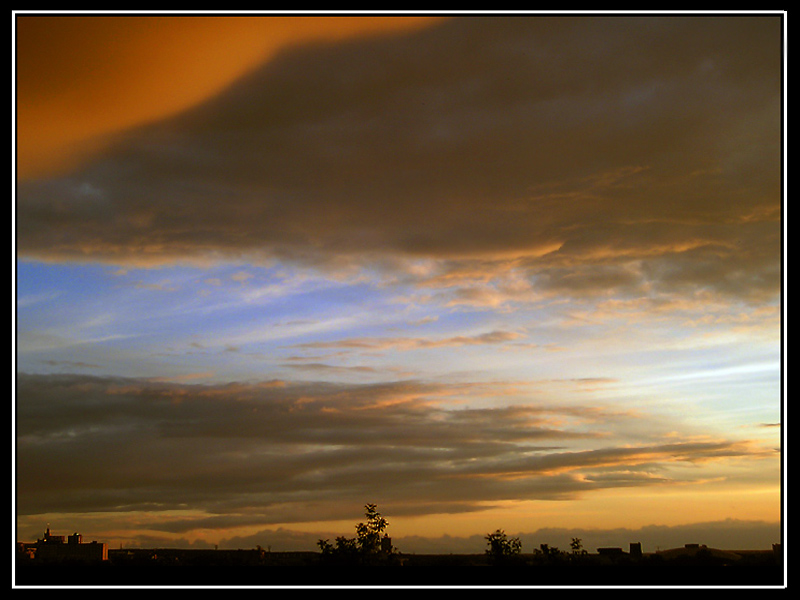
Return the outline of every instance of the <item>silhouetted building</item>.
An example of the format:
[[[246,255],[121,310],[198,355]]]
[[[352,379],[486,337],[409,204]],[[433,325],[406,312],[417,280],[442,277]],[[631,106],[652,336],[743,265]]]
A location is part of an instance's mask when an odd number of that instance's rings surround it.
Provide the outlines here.
[[[777,544],[772,544],[772,548],[774,557],[779,561],[783,559],[782,547],[782,543],[775,543]]]
[[[618,547],[606,547],[602,548],[597,549],[598,554],[602,555],[611,556],[620,556],[624,554],[622,548]]]
[[[708,548],[706,547],[708,546],[695,543],[688,543],[690,544],[685,544],[684,548],[687,550],[691,551],[695,551]]]
[[[72,536],[68,536],[67,540],[69,544],[81,544],[82,542],[82,535],[76,532]]]
[[[632,557],[642,557],[642,548],[640,542],[630,542],[630,548],[629,552]]]
[[[65,536],[56,536],[51,534],[49,526],[48,526],[44,534],[43,538],[38,539],[36,543],[40,545],[47,544],[61,544],[65,543]]]
[[[82,535],[75,533],[67,537],[52,535],[48,526],[43,537],[32,543],[18,543],[18,556],[23,559],[39,562],[91,562],[104,561],[108,559],[108,551],[107,544],[94,541],[87,543],[83,543]]]
[[[711,559],[718,561],[735,562],[741,560],[741,555],[734,552],[708,547],[704,544],[692,543],[683,545],[685,547],[671,549],[660,551],[657,554],[661,557],[668,560],[677,559],[685,560],[698,558]]]

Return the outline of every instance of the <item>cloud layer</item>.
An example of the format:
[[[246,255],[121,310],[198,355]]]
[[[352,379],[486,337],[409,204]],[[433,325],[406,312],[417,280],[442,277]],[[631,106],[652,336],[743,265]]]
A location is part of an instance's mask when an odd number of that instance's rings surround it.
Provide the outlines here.
[[[353,509],[373,500],[389,515],[420,523],[441,514],[457,535],[474,535],[478,510],[510,515],[527,501],[592,499],[575,510],[588,519],[622,498],[653,523],[666,506],[655,490],[704,503],[704,519],[777,515],[778,436],[759,425],[778,422],[782,169],[782,19],[738,14],[731,17],[462,17],[369,37],[328,36],[304,37],[237,79],[219,94],[165,119],[125,130],[73,170],[17,181],[16,233],[21,289],[16,458],[18,524],[60,514],[82,519],[129,518],[127,537],[248,540],[256,531],[353,519]],[[74,94],[96,100],[93,82],[74,79]],[[677,502],[666,509],[673,524],[688,517]],[[137,89],[146,96],[168,93],[165,87]]]
[[[174,532],[239,525],[258,526],[308,520],[310,509],[316,521],[341,518],[369,498],[377,498],[397,516],[481,510],[501,501],[570,498],[602,489],[698,482],[710,476],[707,470],[685,469],[681,465],[719,465],[731,460],[775,459],[774,450],[744,440],[679,438],[664,433],[639,440],[619,434],[634,431],[641,416],[608,407],[535,402],[473,409],[462,402],[488,391],[485,384],[444,385],[410,381],[363,385],[266,381],[261,383],[207,386],[112,378],[19,375],[18,392],[23,400],[17,408],[17,507],[20,514],[192,510],[206,516],[154,521],[149,528]],[[494,395],[503,389],[500,383],[490,386]]]
[[[510,535],[521,539],[523,553],[533,552],[542,544],[565,551],[569,551],[571,541],[576,537],[581,540],[583,548],[592,553],[602,547],[618,547],[627,550],[631,542],[640,542],[644,552],[681,548],[690,540],[700,540],[710,548],[739,550],[748,549],[770,549],[780,538],[780,527],[774,523],[728,520],[719,522],[712,522],[670,527],[655,525],[641,528],[595,529],[574,528],[570,529],[545,528],[530,532],[506,531]],[[445,535],[440,537],[409,536],[393,537],[393,543],[401,552],[424,554],[479,554],[484,552],[487,546],[484,535],[462,537]],[[315,548],[318,536],[285,529],[267,529],[252,536],[228,538],[222,542],[223,547],[246,548],[269,545],[273,551],[295,550],[300,551]],[[329,534],[330,540],[336,535],[352,535],[348,530]],[[153,546],[152,540],[142,539],[142,546],[147,547]],[[747,540],[750,545],[742,547],[742,540]]]
[[[203,106],[124,137],[101,159],[69,176],[21,184],[18,201],[18,247],[21,255],[51,260],[90,260],[136,265],[191,260],[282,258],[320,265],[407,265],[417,259],[448,261],[436,273],[474,273],[477,265],[499,272],[515,269],[542,293],[589,295],[611,290],[633,294],[707,290],[758,301],[774,298],[779,286],[781,182],[780,112],[781,90],[780,18],[647,17],[611,18],[573,17],[459,18],[407,35],[289,49]]]

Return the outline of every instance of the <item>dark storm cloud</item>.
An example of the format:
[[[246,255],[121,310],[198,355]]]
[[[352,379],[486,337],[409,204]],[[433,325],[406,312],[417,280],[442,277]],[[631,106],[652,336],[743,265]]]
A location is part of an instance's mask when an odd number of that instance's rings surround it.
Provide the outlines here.
[[[410,381],[364,385],[273,382],[208,386],[83,376],[38,376],[21,374],[18,381],[17,428],[17,509],[23,513],[188,509],[208,512],[215,520],[160,525],[174,530],[244,521],[261,524],[307,520],[310,506],[318,520],[342,518],[342,512],[379,493],[382,504],[403,505],[411,513],[476,510],[487,503],[516,499],[563,498],[605,487],[651,485],[671,480],[665,469],[668,464],[761,456],[764,452],[751,444],[722,440],[576,449],[581,440],[598,440],[615,421],[635,421],[635,417],[593,408],[522,405],[480,409],[448,406],[446,401],[453,393],[451,386]],[[461,385],[461,394],[469,392],[469,385]]]
[[[130,134],[93,164],[68,176],[20,185],[18,200],[18,247],[21,255],[56,260],[97,260],[125,263],[277,257],[321,264],[342,264],[396,256],[471,261],[517,261],[544,290],[583,295],[610,289],[638,294],[648,289],[691,291],[699,287],[758,300],[775,295],[779,283],[781,175],[781,19],[766,17],[641,17],[466,17],[403,36],[300,47],[289,50],[208,103],[178,117]]]

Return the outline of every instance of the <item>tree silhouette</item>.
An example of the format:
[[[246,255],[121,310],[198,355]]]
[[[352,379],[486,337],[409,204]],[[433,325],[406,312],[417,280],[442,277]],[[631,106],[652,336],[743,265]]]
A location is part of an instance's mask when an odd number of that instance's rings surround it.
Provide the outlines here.
[[[356,538],[350,538],[340,536],[336,538],[335,545],[326,539],[320,539],[317,543],[321,550],[323,557],[337,559],[341,562],[350,562],[369,563],[372,559],[390,556],[395,552],[385,532],[388,526],[388,521],[378,512],[376,504],[365,504],[365,510],[366,522],[361,522],[356,525]]]
[[[566,555],[556,547],[552,547],[547,544],[540,544],[540,548],[534,552],[536,558],[550,563],[562,561]],[[576,540],[577,538],[572,539]]]
[[[357,542],[360,551],[365,554],[376,553],[381,551],[381,534],[386,530],[388,523],[377,510],[376,504],[366,504],[365,509],[366,523],[360,523],[356,526]]]
[[[570,543],[571,551],[571,559],[575,562],[582,560],[585,555],[586,557],[587,551],[583,547],[581,538],[572,538]]]
[[[506,534],[503,530],[499,529],[493,533],[487,534],[485,538],[489,547],[486,549],[486,553],[495,564],[503,564],[509,561],[511,558],[520,554],[522,545],[519,538],[508,538]]]

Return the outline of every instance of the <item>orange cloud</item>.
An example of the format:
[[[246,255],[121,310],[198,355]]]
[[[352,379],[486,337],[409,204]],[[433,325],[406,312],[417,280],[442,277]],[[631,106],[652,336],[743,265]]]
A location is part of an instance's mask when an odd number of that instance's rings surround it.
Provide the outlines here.
[[[469,345],[494,344],[500,344],[508,342],[524,337],[521,333],[506,331],[493,331],[482,334],[471,336],[457,336],[441,339],[415,338],[351,338],[327,342],[312,342],[293,345],[297,348],[338,348],[376,350],[396,349],[405,350],[432,348],[453,347]]]
[[[173,115],[215,94],[286,47],[324,40],[328,41],[414,29],[440,19],[435,17],[370,17],[230,16],[46,15],[26,14],[16,16],[16,90],[17,94],[18,176],[25,178],[73,167],[84,157],[92,155],[104,142],[106,137],[138,125]]]
[[[18,187],[17,246],[22,256],[46,260],[80,260],[143,265],[227,259],[296,262],[329,268],[412,264],[408,278],[449,289],[444,303],[500,307],[515,299],[693,294],[701,288],[758,303],[774,301],[780,287],[781,119],[780,18],[657,18],[620,18],[456,18],[404,34],[288,47],[205,103],[128,135],[69,176],[25,182]],[[132,53],[139,63],[159,63],[144,49]],[[157,87],[139,86],[157,97],[170,96]],[[143,106],[160,106],[161,100],[139,100]],[[437,273],[428,260],[447,265]],[[494,285],[465,287],[465,281]]]

